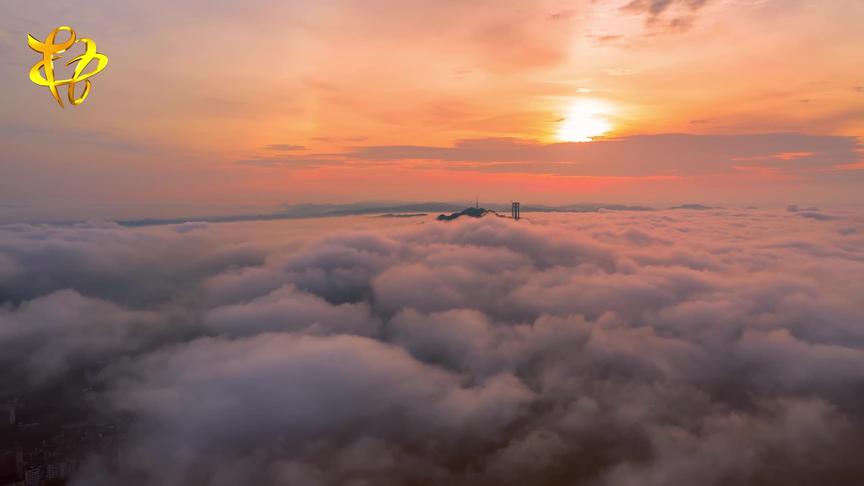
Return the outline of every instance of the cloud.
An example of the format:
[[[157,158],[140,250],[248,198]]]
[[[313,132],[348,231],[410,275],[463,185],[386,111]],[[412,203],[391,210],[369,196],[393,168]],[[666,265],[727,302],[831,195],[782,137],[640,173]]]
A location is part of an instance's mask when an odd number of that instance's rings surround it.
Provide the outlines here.
[[[160,334],[178,330],[169,328],[171,321],[167,316],[152,312],[127,310],[113,303],[85,297],[73,290],[62,290],[45,295],[26,302],[14,309],[0,307],[0,345],[5,350],[0,360],[5,371],[2,392],[15,394],[14,387],[19,380],[28,381],[27,388],[41,385],[50,380],[73,373],[88,365],[138,351],[153,343]]]
[[[825,221],[829,220],[834,219],[831,215],[821,213],[817,211],[802,211],[797,214],[801,217],[808,218],[821,221]]]
[[[71,288],[86,295],[131,305],[165,301],[170,298],[180,299],[191,284],[203,276],[233,265],[247,265],[263,261],[267,253],[254,244],[238,241],[230,245],[216,244],[215,233],[199,223],[172,226],[169,231],[125,231],[117,223],[91,222],[66,226],[17,224],[0,226],[0,264],[0,269],[8,267],[0,274],[0,302],[19,302],[60,290]]]
[[[331,305],[319,297],[300,292],[289,286],[277,290],[248,302],[217,307],[209,311],[205,317],[205,324],[219,334],[233,336],[252,335],[270,331],[278,331],[373,336],[379,333],[381,325],[371,314],[367,304],[351,304]]]
[[[282,152],[289,151],[303,151],[307,149],[305,146],[301,145],[291,144],[286,144],[282,143],[280,144],[270,144],[263,147],[267,150],[278,151]]]
[[[143,417],[141,442],[153,441],[154,449],[141,461],[152,461],[151,453],[158,449],[167,461],[180,452],[205,457],[238,454],[274,441],[285,441],[285,448],[303,450],[303,441],[320,439],[322,434],[337,433],[358,425],[381,437],[407,438],[434,435],[452,444],[492,434],[521,415],[520,408],[531,400],[533,394],[513,376],[502,375],[472,387],[464,387],[459,377],[413,360],[402,349],[369,339],[347,336],[324,338],[284,334],[262,334],[245,340],[198,340],[185,347],[157,353],[136,363],[121,386],[113,392],[119,407]],[[203,404],[189,408],[202,396],[209,397]]]
[[[620,9],[625,12],[646,16],[646,23],[649,27],[660,28],[672,31],[685,31],[691,28],[695,19],[694,13],[708,4],[711,0],[631,0]],[[664,21],[666,15],[675,15],[670,20]]]
[[[840,165],[853,163],[860,160],[861,143],[855,137],[806,135],[793,133],[748,135],[698,135],[676,134],[636,136],[594,141],[590,143],[545,143],[515,139],[480,139],[460,141],[450,147],[418,146],[377,146],[359,147],[342,155],[346,160],[383,162],[405,160],[431,160],[452,170],[474,170],[486,172],[514,172],[593,176],[621,176],[698,175],[735,172],[751,168],[765,168],[786,173],[792,173],[815,169],[828,170]]]
[[[623,35],[617,35],[611,34],[609,35],[594,35],[588,36],[592,39],[598,44],[603,45],[613,45],[617,43],[623,39]]]
[[[817,212],[821,210],[817,207],[813,206],[803,208],[801,207],[797,204],[792,204],[787,206],[787,211],[790,212],[795,213],[803,211],[806,211]]]
[[[341,164],[342,160],[324,157],[318,157],[314,154],[306,156],[289,156],[265,157],[254,157],[237,161],[236,164],[244,166],[269,168],[274,167],[284,167],[312,169]]]
[[[787,206],[787,212],[794,213],[801,217],[821,221],[826,221],[836,219],[832,215],[821,212],[819,208],[814,206],[802,208],[798,205],[795,204]]]
[[[691,9],[698,9],[707,4],[710,0],[632,0],[622,8],[623,10],[646,13],[651,16],[658,16],[674,7],[681,6],[685,6]]]
[[[366,229],[348,230],[342,220],[239,223],[131,228],[95,223],[76,226],[19,225],[0,227],[0,328],[6,396],[47,391],[53,382],[77,383],[83,373],[93,391],[57,406],[82,408],[104,419],[129,419],[117,463],[92,461],[78,475],[78,483],[220,484],[593,484],[614,486],[700,484],[857,484],[863,472],[856,454],[864,444],[861,386],[864,382],[864,304],[864,219],[860,212],[823,208],[821,221],[799,216],[817,210],[674,210],[565,214],[529,213],[518,223],[499,217],[440,223],[431,220],[350,220]]]

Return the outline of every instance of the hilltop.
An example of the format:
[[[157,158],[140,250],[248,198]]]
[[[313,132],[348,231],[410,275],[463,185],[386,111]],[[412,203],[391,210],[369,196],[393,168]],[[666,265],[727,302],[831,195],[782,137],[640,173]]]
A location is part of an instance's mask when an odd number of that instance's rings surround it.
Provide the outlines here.
[[[448,215],[442,214],[437,217],[437,221],[451,221],[463,217],[480,218],[489,215],[493,215],[499,217],[506,217],[494,211],[483,208],[470,207],[461,211],[452,213]]]

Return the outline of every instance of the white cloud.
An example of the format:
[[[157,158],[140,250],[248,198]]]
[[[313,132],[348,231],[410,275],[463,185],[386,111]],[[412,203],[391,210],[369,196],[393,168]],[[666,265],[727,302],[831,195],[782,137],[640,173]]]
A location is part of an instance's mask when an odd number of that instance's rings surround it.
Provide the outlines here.
[[[130,414],[134,422],[124,442],[124,464],[111,470],[87,469],[84,479],[122,482],[145,476],[155,484],[256,482],[266,484],[419,483],[478,484],[855,484],[862,471],[854,454],[864,443],[861,387],[864,382],[864,239],[860,214],[825,210],[831,219],[813,220],[782,210],[674,211],[531,215],[520,223],[497,218],[451,222],[401,222],[391,229],[329,232],[320,237],[272,230],[294,222],[212,225],[179,232],[171,227],[133,229],[101,225],[70,227],[20,226],[0,228],[0,260],[9,271],[1,274],[0,340],[14,371],[5,392],[23,391],[82,369],[99,371],[101,395],[90,404]]]

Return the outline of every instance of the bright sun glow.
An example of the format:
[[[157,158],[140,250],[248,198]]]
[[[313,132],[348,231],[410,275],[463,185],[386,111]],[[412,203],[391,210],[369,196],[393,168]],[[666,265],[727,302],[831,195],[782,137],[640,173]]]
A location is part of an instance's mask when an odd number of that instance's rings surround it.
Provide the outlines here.
[[[606,117],[610,112],[609,106],[605,103],[598,100],[588,99],[582,99],[574,102],[567,112],[557,131],[557,139],[566,142],[587,142],[610,131],[613,127]]]

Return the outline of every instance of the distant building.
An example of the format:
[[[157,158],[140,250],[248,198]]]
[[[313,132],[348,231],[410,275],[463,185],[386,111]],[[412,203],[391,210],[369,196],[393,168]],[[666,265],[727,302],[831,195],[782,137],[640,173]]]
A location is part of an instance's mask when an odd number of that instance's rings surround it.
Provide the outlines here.
[[[512,205],[512,218],[515,220],[519,220],[521,216],[520,202],[513,202]]]
[[[46,465],[46,475],[48,479],[65,479],[71,475],[75,468],[73,463],[66,461],[61,461]]]
[[[13,482],[22,477],[24,467],[23,450],[19,447],[11,447],[0,451],[0,484],[4,485]]]
[[[35,467],[29,468],[24,471],[24,481],[27,486],[41,486],[44,476],[42,467]]]

